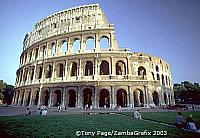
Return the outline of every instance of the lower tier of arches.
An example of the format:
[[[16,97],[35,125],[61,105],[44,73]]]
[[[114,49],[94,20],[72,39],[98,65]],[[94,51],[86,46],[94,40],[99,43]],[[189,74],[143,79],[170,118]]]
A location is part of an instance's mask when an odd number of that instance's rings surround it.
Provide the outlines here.
[[[15,91],[12,103],[12,105],[21,106],[39,106],[44,105],[50,107],[55,107],[61,105],[66,107],[79,108],[106,108],[127,107],[132,108],[137,107],[141,107],[158,106],[174,104],[174,94],[170,91],[164,90],[159,87],[152,89],[152,87],[142,86],[75,86],[71,87],[67,86],[61,86],[51,87],[39,86],[41,87],[16,88]]]

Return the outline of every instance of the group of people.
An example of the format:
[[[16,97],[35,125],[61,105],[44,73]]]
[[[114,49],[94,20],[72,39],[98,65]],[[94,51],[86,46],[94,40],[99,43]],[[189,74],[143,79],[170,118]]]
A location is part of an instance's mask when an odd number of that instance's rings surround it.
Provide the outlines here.
[[[42,107],[38,107],[37,111],[37,115],[47,115],[48,111],[47,112],[47,107],[44,105],[40,106]]]
[[[176,121],[175,126],[178,128],[183,128],[195,131],[197,131],[196,125],[195,124],[192,118],[192,115],[190,115],[186,118],[186,122],[184,119],[181,112],[178,112],[178,115],[176,117]]]

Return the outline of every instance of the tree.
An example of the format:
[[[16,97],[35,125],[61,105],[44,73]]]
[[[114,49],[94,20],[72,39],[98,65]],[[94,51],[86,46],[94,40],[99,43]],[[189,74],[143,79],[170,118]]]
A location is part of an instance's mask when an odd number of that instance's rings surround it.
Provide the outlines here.
[[[0,100],[3,100],[4,98],[3,92],[5,89],[7,84],[2,81],[4,80],[0,80]]]

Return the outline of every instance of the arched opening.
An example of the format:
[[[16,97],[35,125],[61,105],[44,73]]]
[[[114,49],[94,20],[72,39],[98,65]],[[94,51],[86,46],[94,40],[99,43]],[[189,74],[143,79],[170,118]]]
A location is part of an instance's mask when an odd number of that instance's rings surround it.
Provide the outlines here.
[[[152,79],[155,80],[155,77],[153,71],[152,74]]]
[[[77,76],[77,63],[75,62],[72,63],[71,72],[71,76]]]
[[[45,46],[43,46],[43,57],[46,56],[47,56],[47,47]]]
[[[169,105],[170,104],[171,104],[170,94],[168,94]]]
[[[162,85],[166,84],[164,82],[165,78],[164,80],[164,75],[162,73]]]
[[[89,37],[86,42],[86,50],[93,50],[94,48],[94,39],[91,37]]]
[[[158,93],[154,91],[152,95],[153,97],[153,101],[156,106],[159,106],[159,97]]]
[[[23,105],[24,97],[25,95],[23,91],[21,102],[21,107]]]
[[[108,37],[104,36],[102,38],[101,36],[100,43],[100,49],[104,49],[109,48],[109,41]]]
[[[55,43],[52,43],[51,51],[51,55],[55,55],[56,53],[56,47]]]
[[[62,49],[62,53],[65,54],[68,50],[68,43],[64,40],[62,43],[62,47],[61,45]]]
[[[48,106],[49,99],[50,95],[48,91],[47,90],[45,91],[44,104],[46,106]]]
[[[61,91],[60,90],[56,90],[53,94],[53,106],[57,106],[61,104]]]
[[[104,59],[101,63],[100,68],[100,75],[109,75],[109,63],[105,60]]]
[[[46,78],[51,78],[52,77],[52,73],[53,67],[52,65],[48,65],[47,69]]]
[[[86,107],[90,108],[90,107],[92,104],[92,90],[88,88],[86,88],[85,90],[84,88],[83,95],[84,99],[83,103],[84,107]]]
[[[93,75],[93,63],[91,61],[87,61],[85,67],[85,76],[88,76]]]
[[[144,95],[142,91],[140,91],[140,106],[143,107],[144,107]]]
[[[117,106],[126,107],[127,107],[127,92],[123,89],[119,89],[117,92]]]
[[[39,97],[39,91],[37,89],[36,94],[34,104],[35,105],[39,104],[38,103]]]
[[[76,38],[73,44],[73,53],[75,53],[79,52],[80,48],[80,40],[77,38]]]
[[[63,77],[64,75],[64,66],[61,62],[59,65],[59,72],[58,77]]]
[[[141,65],[138,69],[138,76],[143,76],[143,78],[146,74],[146,69],[142,66]]]
[[[28,97],[26,105],[27,107],[29,105],[31,97],[31,92],[28,92]]]
[[[157,72],[157,80],[160,80],[160,76]]]
[[[41,79],[42,77],[42,66],[40,66],[39,69],[38,79]]]
[[[166,85],[168,85],[168,80],[166,75],[165,78]]]
[[[133,94],[134,98],[134,107],[143,107],[144,105],[144,95],[142,91],[143,90],[137,89],[136,89]]]
[[[156,71],[159,72],[159,68],[156,64]]]
[[[125,63],[122,61],[118,61],[116,64],[116,75],[125,75],[126,74],[126,70]]]
[[[164,101],[166,105],[167,103],[167,95],[168,94],[164,93]]]
[[[99,105],[99,107],[105,107],[103,106],[110,107],[110,102],[109,91],[106,89],[102,89],[100,92]]]
[[[30,80],[33,80],[34,72],[34,68],[31,68],[31,75]]]
[[[68,106],[71,107],[75,107],[76,105],[76,92],[73,90],[69,90],[69,101]]]

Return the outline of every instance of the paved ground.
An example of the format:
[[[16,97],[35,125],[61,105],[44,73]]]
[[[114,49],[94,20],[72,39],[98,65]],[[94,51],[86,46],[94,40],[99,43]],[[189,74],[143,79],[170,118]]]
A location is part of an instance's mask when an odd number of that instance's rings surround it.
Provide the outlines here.
[[[116,109],[81,109],[67,108],[65,111],[64,109],[59,112],[58,111],[56,107],[52,108],[47,108],[49,116],[50,115],[57,115],[72,114],[76,114],[93,113],[107,113],[124,112],[132,112],[139,108],[131,109],[124,109],[120,110]],[[0,116],[11,116],[16,115],[25,114],[27,107],[16,106],[0,105]],[[140,112],[167,112],[177,112],[181,110],[171,110],[159,108],[152,108],[154,109],[147,108],[144,108],[140,109]],[[36,113],[37,107],[31,107],[30,110],[32,115],[36,115]],[[200,108],[196,108],[196,110],[200,111]]]

